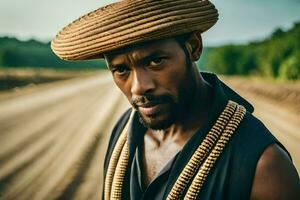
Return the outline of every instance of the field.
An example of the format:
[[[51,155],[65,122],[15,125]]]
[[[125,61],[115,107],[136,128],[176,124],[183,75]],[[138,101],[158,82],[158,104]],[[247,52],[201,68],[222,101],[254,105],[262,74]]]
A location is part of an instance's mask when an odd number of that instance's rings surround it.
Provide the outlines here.
[[[101,194],[102,166],[108,138],[113,125],[122,112],[128,107],[128,103],[114,85],[108,73],[104,72],[82,73],[63,73],[49,72],[42,75],[36,72],[16,72],[19,76],[10,74],[11,80],[26,76],[30,79],[45,80],[51,76],[51,81],[39,81],[34,84],[27,82],[17,87],[12,87],[8,90],[0,91],[0,199],[87,199],[100,199]],[[288,83],[270,81],[254,78],[228,77],[222,77],[223,80],[234,88],[254,105],[256,109],[255,113],[287,148],[291,154],[298,171],[300,171],[300,156],[299,152],[300,136],[300,82]]]

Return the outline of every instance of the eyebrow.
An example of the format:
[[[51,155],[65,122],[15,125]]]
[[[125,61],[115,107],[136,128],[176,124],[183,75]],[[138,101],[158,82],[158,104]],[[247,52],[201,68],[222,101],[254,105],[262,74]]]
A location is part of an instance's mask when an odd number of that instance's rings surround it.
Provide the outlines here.
[[[152,59],[156,57],[163,55],[161,54],[168,55],[169,55],[169,52],[168,51],[164,51],[160,49],[156,49],[154,50],[149,53],[146,54],[148,55],[143,56],[137,60],[138,64],[141,65],[142,65],[148,62]],[[114,69],[122,66],[126,66],[126,64],[122,63],[113,64],[113,61],[111,64],[107,63],[108,68],[110,69]]]

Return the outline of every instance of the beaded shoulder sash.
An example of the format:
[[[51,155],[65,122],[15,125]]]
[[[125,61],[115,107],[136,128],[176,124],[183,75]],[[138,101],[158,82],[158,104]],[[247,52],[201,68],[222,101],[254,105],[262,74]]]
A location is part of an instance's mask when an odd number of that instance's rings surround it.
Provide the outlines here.
[[[229,101],[225,108],[213,126],[204,139],[195,151],[183,170],[180,174],[167,197],[167,200],[176,200],[180,199],[189,200],[195,200],[199,194],[207,176],[233,134],[242,120],[247,110],[242,106],[232,101]],[[105,200],[121,200],[122,194],[123,183],[128,162],[128,151],[127,136],[128,128],[134,112],[132,112],[129,120],[121,134],[112,153],[109,164],[105,181],[104,192]],[[187,188],[187,193],[183,193]],[[186,188],[189,184],[190,182],[190,187]]]

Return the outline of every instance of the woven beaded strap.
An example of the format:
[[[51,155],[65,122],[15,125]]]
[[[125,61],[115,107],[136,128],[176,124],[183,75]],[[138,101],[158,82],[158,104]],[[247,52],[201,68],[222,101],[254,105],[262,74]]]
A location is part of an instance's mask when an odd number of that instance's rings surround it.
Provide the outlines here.
[[[203,162],[203,161],[208,155],[211,150],[215,145],[218,139],[222,133],[228,123],[232,117],[237,106],[238,105],[230,100],[227,105],[215,123],[202,142],[196,150],[187,164],[177,179],[168,196],[167,195],[167,200],[174,200],[179,199],[183,192],[185,188],[194,176]]]
[[[167,200],[173,200],[178,199],[181,197],[184,190],[193,177],[194,178],[184,198],[185,199],[196,199],[210,170],[235,131],[242,119],[246,111],[245,108],[230,100],[224,110],[219,117],[216,122],[203,141],[196,150],[184,169],[179,176],[167,198]],[[121,199],[123,184],[128,163],[128,148],[126,140],[127,140],[128,123],[127,123],[117,142],[116,146],[111,157],[105,181],[105,200],[119,200]],[[131,121],[133,114],[132,114],[129,121]]]
[[[122,190],[122,186],[125,175],[126,169],[128,162],[128,153],[127,134],[129,125],[132,120],[135,111],[133,109],[130,116],[130,117],[118,140],[116,144],[109,162],[107,173],[105,180],[104,191],[104,199],[107,200],[116,200],[121,199]]]
[[[245,108],[242,106],[238,105],[236,110],[232,118],[229,122],[214,148],[201,166],[197,174],[193,180],[184,198],[184,200],[195,200],[199,194],[200,191],[210,171],[214,165],[214,164],[220,155],[234,133],[238,126],[242,120],[246,112]]]

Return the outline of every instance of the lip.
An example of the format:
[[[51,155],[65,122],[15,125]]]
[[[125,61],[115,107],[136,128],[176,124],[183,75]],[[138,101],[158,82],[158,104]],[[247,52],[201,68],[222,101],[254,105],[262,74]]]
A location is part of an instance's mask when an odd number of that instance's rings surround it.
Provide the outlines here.
[[[141,106],[138,108],[140,112],[144,114],[150,116],[148,115],[153,115],[159,111],[159,105],[161,104],[154,104],[156,105],[146,106]]]

